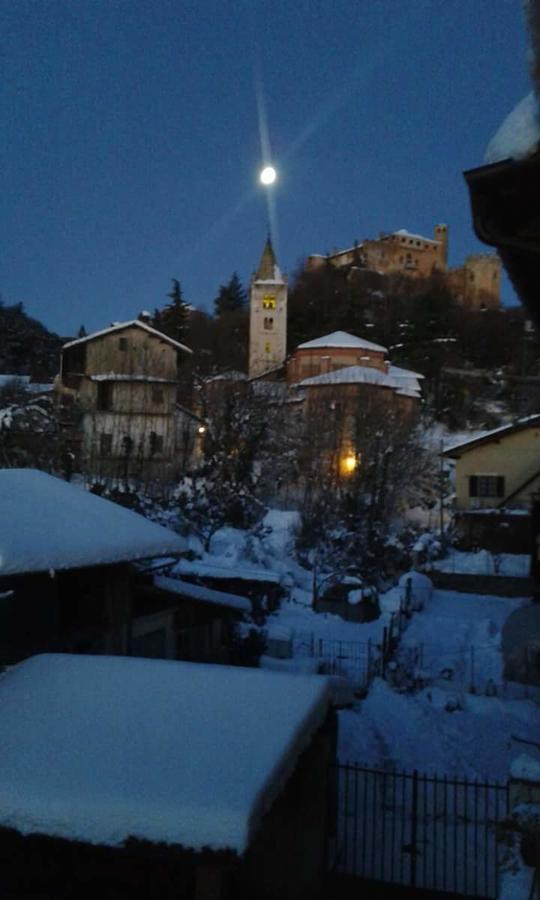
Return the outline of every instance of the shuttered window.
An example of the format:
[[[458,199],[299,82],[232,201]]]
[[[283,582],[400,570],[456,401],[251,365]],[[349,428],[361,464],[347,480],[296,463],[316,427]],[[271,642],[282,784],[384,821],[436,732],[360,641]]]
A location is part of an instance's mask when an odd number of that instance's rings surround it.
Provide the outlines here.
[[[469,496],[483,498],[503,498],[505,495],[505,480],[504,476],[492,475],[473,475],[469,477]]]

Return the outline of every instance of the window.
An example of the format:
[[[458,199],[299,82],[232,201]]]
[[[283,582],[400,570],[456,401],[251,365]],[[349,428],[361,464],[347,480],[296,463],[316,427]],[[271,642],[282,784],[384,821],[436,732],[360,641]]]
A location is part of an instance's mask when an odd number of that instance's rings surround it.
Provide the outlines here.
[[[123,337],[121,337],[120,339],[119,337],[118,347],[120,351],[124,351],[124,352],[128,350],[128,343],[127,338]]]
[[[101,411],[111,411],[113,404],[113,383],[104,381],[102,382],[98,382],[97,391],[97,409]]]
[[[473,475],[469,477],[469,496],[481,498],[503,498],[505,495],[505,480],[504,476],[492,475]]]
[[[266,341],[264,345],[264,352],[267,354],[271,353],[271,345],[270,341]]]
[[[112,433],[100,433],[100,456],[107,456],[111,454],[112,450]]]
[[[275,295],[268,294],[263,296],[263,302],[262,300],[263,309],[267,310],[272,309],[276,309],[276,299]]]
[[[163,452],[163,446],[164,442],[163,437],[164,436],[152,431],[149,436],[150,448],[150,454],[152,455]]]
[[[264,329],[267,330],[273,330],[273,323],[274,321],[272,317],[265,317],[264,320]]]
[[[152,404],[159,405],[163,404],[164,396],[163,388],[154,386],[152,389]]]

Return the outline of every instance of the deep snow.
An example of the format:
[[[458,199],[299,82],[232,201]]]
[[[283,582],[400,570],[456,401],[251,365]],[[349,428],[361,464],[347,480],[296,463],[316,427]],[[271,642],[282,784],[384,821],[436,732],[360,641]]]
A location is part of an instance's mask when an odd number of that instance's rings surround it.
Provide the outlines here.
[[[328,687],[325,679],[247,669],[159,660],[46,653],[26,660],[0,678],[0,796],[0,824],[27,833],[39,833],[109,845],[120,845],[130,836],[194,848],[231,849],[244,852],[262,816],[280,792],[297,759],[325,717],[328,703]]]

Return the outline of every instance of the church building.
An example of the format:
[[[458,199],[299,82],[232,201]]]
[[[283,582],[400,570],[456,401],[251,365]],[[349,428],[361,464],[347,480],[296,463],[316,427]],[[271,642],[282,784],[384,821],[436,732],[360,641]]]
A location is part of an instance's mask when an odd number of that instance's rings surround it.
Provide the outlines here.
[[[250,297],[249,367],[249,378],[257,377],[282,365],[286,358],[287,328],[287,277],[282,275],[277,262],[270,236],[268,236],[258,268],[251,280]]]

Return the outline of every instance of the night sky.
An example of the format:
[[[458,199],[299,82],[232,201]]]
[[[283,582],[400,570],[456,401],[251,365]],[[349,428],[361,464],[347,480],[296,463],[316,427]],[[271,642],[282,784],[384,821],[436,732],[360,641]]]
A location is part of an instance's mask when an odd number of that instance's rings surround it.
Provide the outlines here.
[[[180,278],[187,301],[209,310],[219,287],[236,269],[246,283],[258,261],[267,230],[266,198],[257,183],[261,146],[256,97],[258,84],[280,181],[275,191],[278,253],[282,267],[292,273],[303,256],[351,246],[354,240],[401,228],[430,236],[437,221],[449,224],[451,265],[483,249],[473,236],[462,170],[481,164],[487,142],[505,115],[529,91],[524,20],[519,0],[305,0],[189,2],[177,0],[0,0],[2,131],[0,186],[1,257],[0,288],[5,303],[25,302],[26,311],[66,337],[83,325],[93,330],[164,304],[172,277]],[[504,302],[516,302],[507,284]]]

